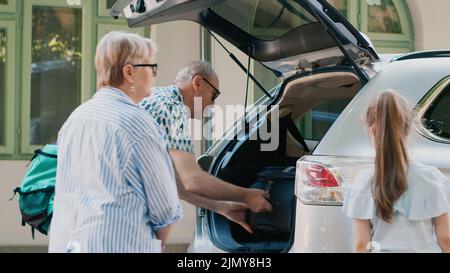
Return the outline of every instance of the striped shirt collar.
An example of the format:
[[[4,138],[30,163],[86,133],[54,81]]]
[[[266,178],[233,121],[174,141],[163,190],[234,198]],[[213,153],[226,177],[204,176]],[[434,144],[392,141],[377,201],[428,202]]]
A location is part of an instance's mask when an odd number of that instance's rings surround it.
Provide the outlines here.
[[[106,86],[97,91],[97,92],[94,96],[95,99],[96,97],[103,98],[110,98],[130,104],[134,106],[136,106],[136,102],[135,104],[132,99],[121,90],[117,88],[109,86]]]

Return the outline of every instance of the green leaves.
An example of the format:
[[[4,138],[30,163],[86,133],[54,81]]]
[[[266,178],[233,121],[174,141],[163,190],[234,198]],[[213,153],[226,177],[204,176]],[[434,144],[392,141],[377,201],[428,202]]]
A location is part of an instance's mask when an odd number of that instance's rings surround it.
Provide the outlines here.
[[[80,22],[81,12],[73,12],[73,9],[49,7],[36,7],[33,13],[33,20],[32,29],[33,33],[32,46],[32,56],[33,62],[38,63],[44,61],[58,60],[73,61],[73,62],[81,59],[81,36],[77,32],[81,31]]]

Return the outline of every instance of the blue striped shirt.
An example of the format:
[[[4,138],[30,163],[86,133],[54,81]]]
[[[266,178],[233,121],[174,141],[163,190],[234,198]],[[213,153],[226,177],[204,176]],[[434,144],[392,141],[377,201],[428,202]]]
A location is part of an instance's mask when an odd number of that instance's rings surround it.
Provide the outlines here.
[[[182,216],[172,164],[158,126],[149,115],[137,107],[133,101],[120,90],[112,88],[102,88],[93,98],[76,109],[65,123],[59,133],[58,140],[58,163],[53,217],[50,232],[49,252],[160,252],[160,241],[155,239],[155,231],[173,224]]]

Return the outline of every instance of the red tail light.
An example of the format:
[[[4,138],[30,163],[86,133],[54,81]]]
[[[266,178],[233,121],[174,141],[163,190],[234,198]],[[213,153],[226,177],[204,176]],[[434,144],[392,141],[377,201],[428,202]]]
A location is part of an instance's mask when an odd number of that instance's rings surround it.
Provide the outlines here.
[[[339,183],[338,182],[331,172],[326,169],[326,168],[320,165],[314,164],[312,164],[305,168],[307,178],[308,178],[309,185],[315,187],[339,187]]]
[[[303,156],[297,163],[296,180],[296,195],[303,204],[310,205],[324,205],[339,206],[343,204],[345,187],[355,179],[358,173],[366,167],[372,164],[372,159],[364,158],[349,157],[345,158],[329,156],[311,156]]]

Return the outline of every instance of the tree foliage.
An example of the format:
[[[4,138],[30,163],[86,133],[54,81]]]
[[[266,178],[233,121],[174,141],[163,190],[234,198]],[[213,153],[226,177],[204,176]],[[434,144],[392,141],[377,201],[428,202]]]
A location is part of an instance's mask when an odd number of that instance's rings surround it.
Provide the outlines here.
[[[64,60],[73,62],[81,59],[81,28],[77,26],[81,25],[81,11],[76,9],[67,8],[45,7],[35,7],[33,14],[32,32],[33,37],[32,42],[32,59],[34,63],[49,61]]]

